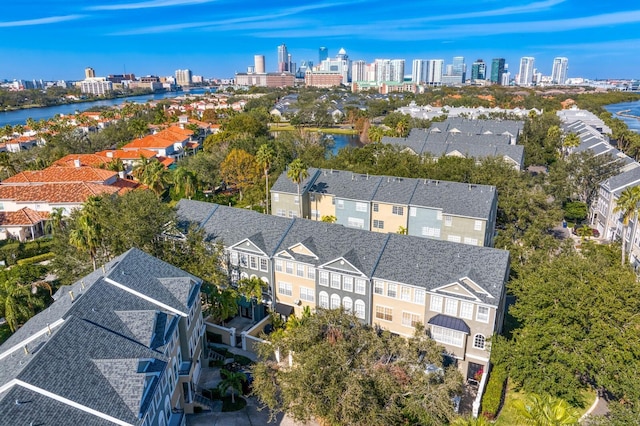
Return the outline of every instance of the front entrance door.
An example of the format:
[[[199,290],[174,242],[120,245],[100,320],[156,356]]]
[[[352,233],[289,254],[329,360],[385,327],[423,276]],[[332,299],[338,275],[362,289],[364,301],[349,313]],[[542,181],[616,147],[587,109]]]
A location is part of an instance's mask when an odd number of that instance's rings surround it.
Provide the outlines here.
[[[479,383],[481,379],[482,375],[484,371],[484,366],[480,364],[472,363],[474,362],[469,362],[468,364],[467,377],[467,381],[473,383]]]

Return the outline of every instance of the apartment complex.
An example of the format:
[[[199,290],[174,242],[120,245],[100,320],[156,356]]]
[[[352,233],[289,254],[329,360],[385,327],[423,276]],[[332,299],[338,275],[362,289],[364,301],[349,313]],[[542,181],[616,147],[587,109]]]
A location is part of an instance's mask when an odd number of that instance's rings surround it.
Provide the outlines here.
[[[200,375],[204,327],[200,304],[201,280],[137,249],[132,249],[70,286],[63,287],[54,295],[55,303],[26,323],[0,347],[0,425],[31,424],[123,425],[150,426],[185,425],[184,414],[194,412],[195,386]]]
[[[204,230],[207,240],[224,245],[231,274],[241,266],[241,274],[259,277],[269,284],[273,310],[286,316],[293,314],[300,315],[304,308],[343,308],[354,313],[362,321],[404,336],[412,336],[418,323],[424,324],[432,337],[446,348],[447,352],[457,363],[465,377],[474,378],[481,371],[486,371],[489,355],[486,339],[501,331],[505,306],[505,285],[509,271],[509,255],[507,251],[402,235],[370,232],[329,223],[259,214],[248,210],[183,199],[178,204],[178,215],[182,228],[194,223]]]
[[[362,229],[383,233],[405,233],[409,235],[445,240],[480,246],[492,246],[494,233],[497,208],[497,194],[494,186],[469,184],[425,179],[417,179],[359,174],[346,171],[323,169],[310,169],[308,178],[302,183],[299,202],[296,184],[291,181],[283,171],[271,189],[271,210],[274,215],[285,217],[303,217],[318,221],[327,216],[334,216],[337,223],[346,227]]]
[[[461,118],[447,118],[444,122],[434,122],[429,129],[412,129],[407,138],[383,137],[381,142],[387,144],[398,145],[417,155],[427,155],[436,160],[442,156],[454,156],[479,160],[489,157],[501,157],[519,171],[524,163],[524,147],[516,144],[524,126],[524,122],[520,121],[484,120],[472,120]]]

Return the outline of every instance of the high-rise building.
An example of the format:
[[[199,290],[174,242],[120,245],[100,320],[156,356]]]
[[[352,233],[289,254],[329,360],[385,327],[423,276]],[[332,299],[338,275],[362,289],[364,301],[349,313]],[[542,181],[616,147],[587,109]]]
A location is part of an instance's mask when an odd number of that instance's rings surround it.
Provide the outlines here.
[[[290,59],[286,45],[283,43],[284,44],[278,46],[278,72],[285,72],[289,71],[288,67]]]
[[[187,86],[191,85],[192,81],[192,74],[191,70],[187,69],[183,69],[181,70],[176,70],[175,72],[176,84],[183,86]]]
[[[426,75],[427,77],[428,60],[416,59],[412,63],[412,82],[419,84],[427,82]]]
[[[254,55],[254,72],[257,73],[261,74],[266,72],[265,69],[265,56],[263,55]]]
[[[460,76],[461,78],[461,82],[464,82],[466,79],[466,69],[465,58],[461,56],[456,56],[458,57],[453,57],[452,70],[452,75],[455,76]]]
[[[363,60],[359,60],[352,63],[352,71],[351,73],[352,81],[356,81],[359,82],[368,80],[367,73],[367,63]]]
[[[89,67],[85,68],[85,77],[86,79],[95,78],[95,72],[93,68]]]
[[[319,50],[319,63],[320,63],[325,60],[328,59],[328,49],[325,47],[320,47]]]
[[[444,66],[444,59],[431,59],[427,61],[427,72],[425,81],[429,84],[434,85],[438,85],[442,83],[442,78]]]
[[[351,62],[348,58],[347,53],[344,48],[341,48],[335,58],[328,58],[322,61],[318,66],[314,68],[313,72],[332,73],[340,74],[342,77],[342,84],[348,84],[351,80]]]
[[[472,82],[477,82],[486,80],[486,65],[482,59],[477,59],[472,65],[472,69],[471,78]]]
[[[404,59],[377,59],[374,61],[375,71],[375,81],[379,83],[386,82],[403,82],[404,78]]]
[[[505,71],[505,58],[494,58],[492,61],[491,70],[491,74],[490,81],[494,84],[502,85],[502,77]]]
[[[556,84],[561,85],[566,83],[567,77],[568,62],[568,58],[564,57],[558,57],[554,58],[551,78],[552,84]]]
[[[534,72],[535,58],[531,57],[522,57],[520,61],[520,65],[517,80],[517,84],[521,86],[529,86],[533,85],[534,79]]]

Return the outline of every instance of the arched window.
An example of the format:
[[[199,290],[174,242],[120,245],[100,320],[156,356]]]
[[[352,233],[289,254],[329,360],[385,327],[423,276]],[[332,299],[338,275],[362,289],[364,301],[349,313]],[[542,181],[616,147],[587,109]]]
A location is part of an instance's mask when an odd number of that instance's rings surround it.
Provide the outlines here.
[[[322,290],[319,294],[319,307],[326,309],[328,309],[329,305],[329,298],[327,293],[323,291]]]
[[[246,279],[248,278],[248,274],[246,272],[242,272],[240,275],[241,279]]]
[[[167,397],[166,395],[165,401],[164,412],[165,416],[165,420],[168,422],[170,418],[172,413],[170,400],[168,395]]]
[[[348,297],[344,297],[342,303],[342,305],[346,312],[351,312],[353,307],[353,303],[352,299]]]
[[[364,302],[360,300],[356,300],[354,305],[354,309],[356,317],[360,319],[365,319],[365,304]]]
[[[161,412],[158,415],[158,417],[157,422],[158,426],[165,426],[166,424],[164,417],[163,418],[164,414],[165,413]]]
[[[340,307],[341,299],[340,301],[340,296],[339,296],[336,294],[332,294],[331,297],[331,301],[330,308],[332,309],[336,309]]]
[[[485,336],[481,334],[476,334],[474,338],[474,340],[473,347],[479,349],[485,349]]]

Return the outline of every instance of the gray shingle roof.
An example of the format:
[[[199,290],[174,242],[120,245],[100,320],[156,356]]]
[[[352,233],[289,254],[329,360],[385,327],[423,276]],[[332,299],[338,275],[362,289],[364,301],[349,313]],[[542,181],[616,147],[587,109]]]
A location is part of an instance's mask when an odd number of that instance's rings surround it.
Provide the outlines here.
[[[361,200],[370,201],[375,193],[381,181],[381,177],[338,170],[321,169],[313,184],[309,189],[310,192],[333,194],[335,197],[353,200]]]
[[[498,196],[494,186],[470,184],[454,182],[429,180],[419,180],[410,203],[413,206],[417,206],[432,207],[442,209],[444,213],[461,216],[483,219],[488,219],[491,213],[494,201],[494,199]]]
[[[297,194],[297,185],[287,177],[286,170],[279,177],[273,185],[271,191],[284,193]],[[308,189],[308,186],[312,184],[316,176],[318,169],[314,168],[308,168],[308,174],[307,178],[303,180],[300,186],[300,192],[303,193]]]
[[[404,178],[398,177],[382,176],[381,181],[373,197],[373,201],[377,201],[385,203],[390,203],[408,205],[420,180],[416,179]]]
[[[602,184],[607,188],[611,190],[628,186],[636,182],[640,181],[640,167],[638,167],[609,178]]]
[[[480,294],[476,295],[484,302],[493,305],[499,304],[509,266],[509,252],[502,250],[403,235],[389,234],[389,239],[373,276],[376,278],[423,287],[428,290],[433,290],[444,285],[457,282],[465,276],[469,277],[488,292],[493,298]]]

